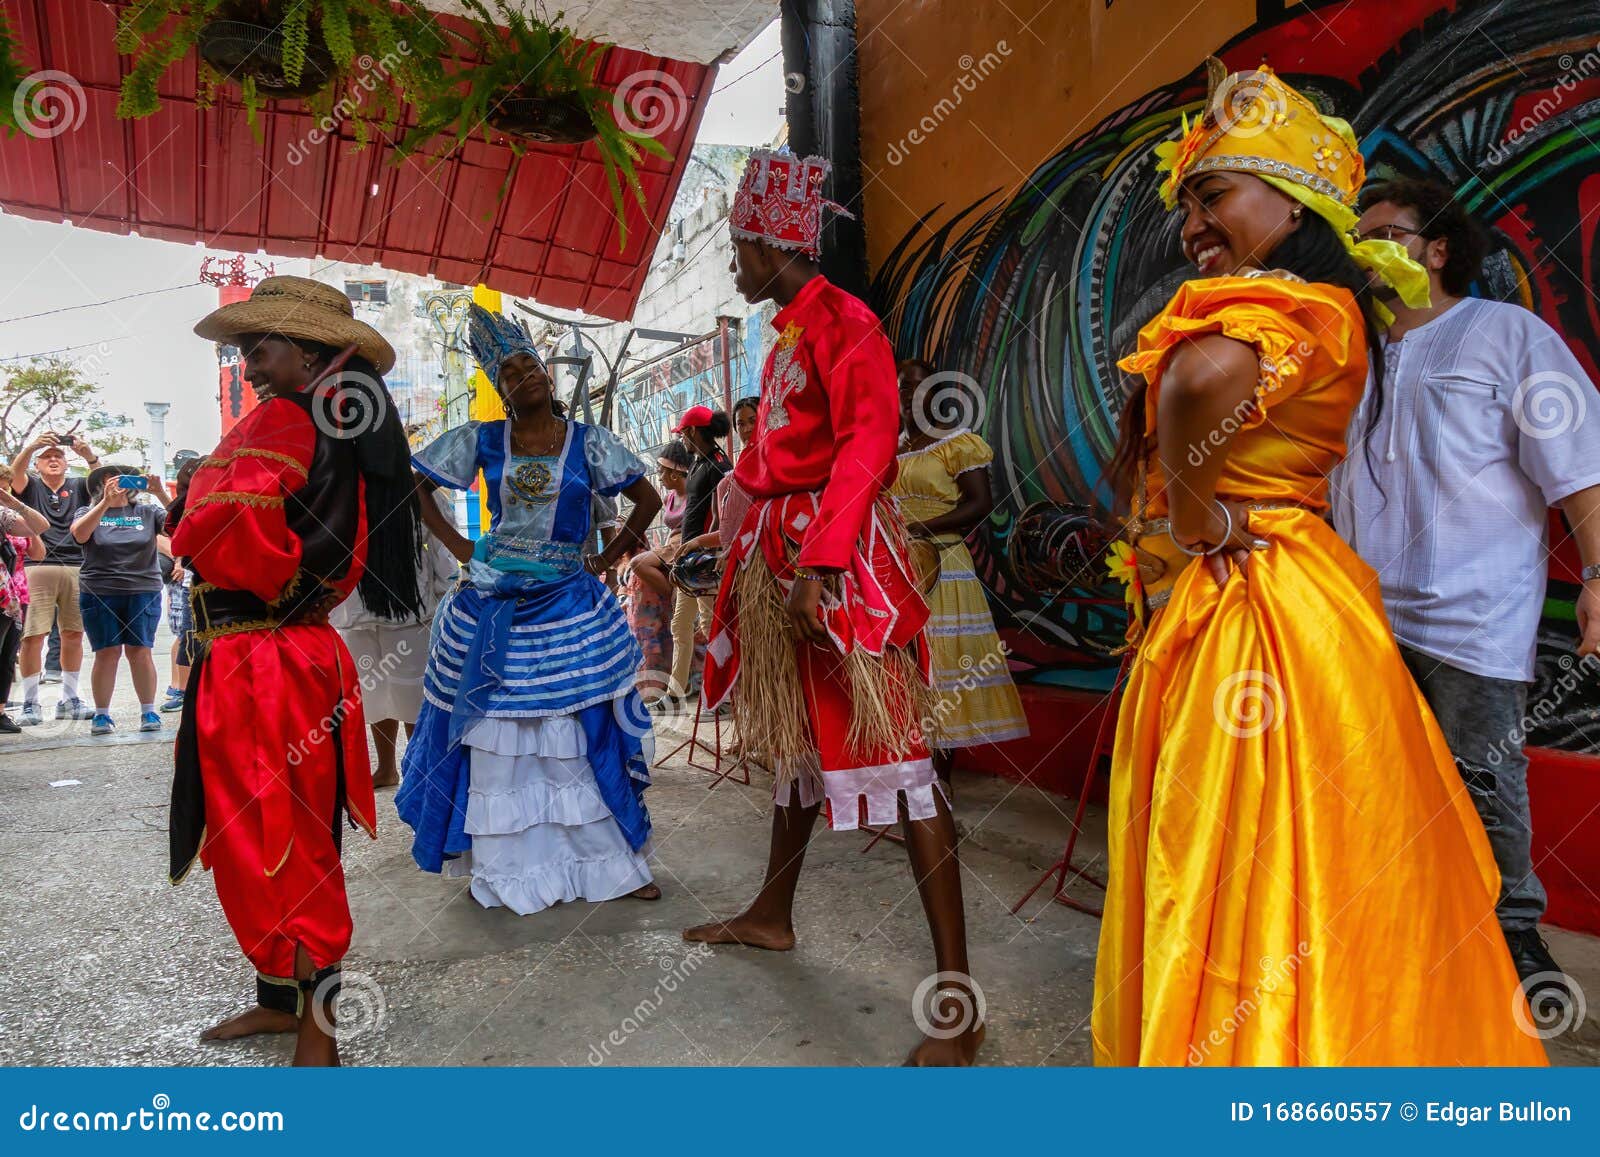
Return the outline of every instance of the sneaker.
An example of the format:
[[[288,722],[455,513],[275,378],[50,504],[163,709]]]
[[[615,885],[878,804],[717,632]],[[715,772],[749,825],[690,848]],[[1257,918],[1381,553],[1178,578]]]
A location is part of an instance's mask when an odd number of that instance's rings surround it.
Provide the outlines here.
[[[70,719],[79,721],[93,718],[97,715],[94,710],[77,698],[61,699],[55,710],[55,718],[59,720]]]
[[[52,671],[46,670],[41,677],[41,684],[57,684],[61,683],[61,673],[58,671]]]
[[[22,726],[32,726],[41,724],[44,717],[37,701],[25,703],[22,708],[20,722]]]
[[[163,725],[159,714],[154,711],[145,711],[141,715],[139,731],[144,732],[153,732],[160,731]]]
[[[115,732],[115,725],[109,714],[97,712],[93,714],[93,719],[90,731],[90,735],[106,735]]]
[[[9,714],[0,711],[0,734],[20,734],[22,729],[19,724],[11,718]]]
[[[160,712],[167,713],[181,711],[184,705],[185,691],[173,688],[168,688],[167,697],[160,707]]]

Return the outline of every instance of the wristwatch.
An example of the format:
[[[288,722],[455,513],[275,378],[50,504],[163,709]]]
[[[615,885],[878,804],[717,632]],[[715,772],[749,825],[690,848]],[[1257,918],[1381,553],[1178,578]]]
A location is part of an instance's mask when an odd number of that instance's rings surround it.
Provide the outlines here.
[[[1587,582],[1587,581],[1600,580],[1600,563],[1584,566],[1581,571],[1581,580]]]

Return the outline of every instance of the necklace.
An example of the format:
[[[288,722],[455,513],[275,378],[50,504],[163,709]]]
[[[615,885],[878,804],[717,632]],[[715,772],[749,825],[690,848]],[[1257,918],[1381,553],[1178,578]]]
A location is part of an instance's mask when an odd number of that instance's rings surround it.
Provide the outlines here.
[[[565,440],[567,429],[566,420],[560,420],[553,437],[547,438],[541,443],[533,445],[525,445],[519,449],[518,444],[518,432],[514,426],[511,429],[511,447],[514,455],[522,457],[544,457],[551,456],[560,449]]]

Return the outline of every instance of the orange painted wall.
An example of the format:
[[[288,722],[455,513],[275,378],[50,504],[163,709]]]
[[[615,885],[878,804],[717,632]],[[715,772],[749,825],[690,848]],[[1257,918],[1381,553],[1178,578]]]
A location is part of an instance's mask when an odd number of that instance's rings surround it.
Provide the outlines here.
[[[1206,0],[1198,4],[1143,0],[1037,0],[857,0],[862,147],[869,260],[875,269],[889,250],[933,204],[963,205],[997,186],[1019,186],[1036,165],[1130,101],[1193,70],[1208,53],[1250,25],[1255,17],[1255,0]],[[932,123],[921,145],[910,138]]]

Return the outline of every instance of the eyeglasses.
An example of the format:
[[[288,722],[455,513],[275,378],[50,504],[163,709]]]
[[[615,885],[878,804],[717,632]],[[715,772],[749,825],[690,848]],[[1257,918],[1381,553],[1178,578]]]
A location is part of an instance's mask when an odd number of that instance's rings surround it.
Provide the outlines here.
[[[1426,237],[1424,233],[1418,230],[1398,225],[1386,225],[1377,227],[1365,233],[1358,234],[1361,241],[1368,241],[1378,239],[1392,241],[1399,241],[1403,236]]]

